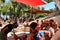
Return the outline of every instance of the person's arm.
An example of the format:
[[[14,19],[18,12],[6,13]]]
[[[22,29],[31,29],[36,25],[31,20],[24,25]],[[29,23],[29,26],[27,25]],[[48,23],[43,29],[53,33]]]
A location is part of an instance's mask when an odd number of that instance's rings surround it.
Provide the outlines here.
[[[51,40],[60,40],[60,30],[58,31],[53,35],[55,36],[52,36]]]
[[[3,29],[2,32],[4,36],[5,40],[7,40],[7,36],[6,32],[8,28],[9,27],[7,27]]]
[[[6,30],[7,32],[8,28],[9,27],[4,27],[6,28],[2,29],[2,31],[4,34]]]
[[[33,40],[33,38],[32,34],[31,34],[27,35],[27,36],[26,40]]]

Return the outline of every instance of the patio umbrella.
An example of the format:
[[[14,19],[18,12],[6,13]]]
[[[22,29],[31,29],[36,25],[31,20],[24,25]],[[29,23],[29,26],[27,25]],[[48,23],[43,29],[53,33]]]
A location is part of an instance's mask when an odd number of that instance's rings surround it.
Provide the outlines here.
[[[41,0],[14,0],[14,2],[22,3],[33,7],[34,6],[44,5],[46,3]],[[26,30],[24,30],[24,33]],[[33,10],[32,11],[33,12]],[[26,28],[25,28],[26,29]]]
[[[30,6],[34,6],[43,5],[45,4],[45,2],[41,0],[13,0],[16,2],[20,2],[24,4],[26,4]]]
[[[50,14],[54,12],[46,10],[41,10],[33,8],[27,11],[23,11],[27,13],[32,13],[33,11],[33,14],[38,14],[36,13],[40,14],[45,13]]]

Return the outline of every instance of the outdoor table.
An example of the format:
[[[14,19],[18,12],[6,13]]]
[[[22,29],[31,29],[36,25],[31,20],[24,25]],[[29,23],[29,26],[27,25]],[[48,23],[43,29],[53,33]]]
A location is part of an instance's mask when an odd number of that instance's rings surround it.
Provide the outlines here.
[[[25,32],[18,32],[17,34],[16,32],[16,37],[15,38],[19,37],[17,38],[23,38],[24,36],[29,34],[29,32],[23,33]],[[14,40],[14,36],[10,35],[12,36],[8,36],[7,39],[8,40]]]
[[[12,36],[8,37],[7,40],[13,40],[17,38],[24,38],[22,37],[26,34],[19,34],[15,36],[16,37]]]

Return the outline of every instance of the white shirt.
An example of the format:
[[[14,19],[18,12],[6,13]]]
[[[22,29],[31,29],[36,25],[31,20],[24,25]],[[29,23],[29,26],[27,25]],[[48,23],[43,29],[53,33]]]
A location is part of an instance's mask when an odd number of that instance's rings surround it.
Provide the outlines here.
[[[49,31],[50,31],[52,36],[55,34],[53,33],[55,33],[53,28],[51,27],[50,26]]]

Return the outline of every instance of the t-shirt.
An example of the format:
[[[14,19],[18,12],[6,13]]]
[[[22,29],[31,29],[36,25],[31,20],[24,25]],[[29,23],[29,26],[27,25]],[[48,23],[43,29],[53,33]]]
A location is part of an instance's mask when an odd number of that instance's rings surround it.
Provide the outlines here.
[[[44,31],[40,30],[39,31],[37,35],[38,38],[39,36],[39,39],[42,38],[44,39]]]
[[[27,36],[27,40],[39,40],[39,37],[38,39],[37,34],[33,33],[31,33]]]
[[[51,27],[50,26],[49,30],[51,34],[52,37],[54,34],[55,33],[53,28]]]
[[[42,28],[39,26],[37,26],[36,29],[38,31]]]
[[[9,24],[5,26],[1,31],[5,29],[5,28],[9,28],[3,32],[6,34],[7,34],[13,29],[13,25],[11,24]]]
[[[0,40],[5,40],[4,34],[0,31]]]
[[[2,27],[2,22],[0,20],[0,27]]]

